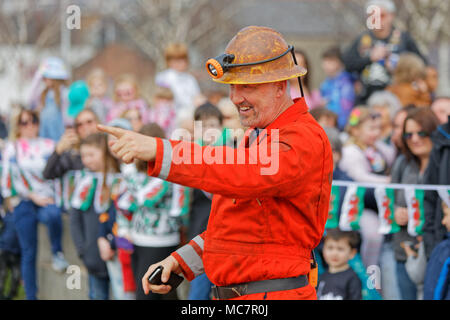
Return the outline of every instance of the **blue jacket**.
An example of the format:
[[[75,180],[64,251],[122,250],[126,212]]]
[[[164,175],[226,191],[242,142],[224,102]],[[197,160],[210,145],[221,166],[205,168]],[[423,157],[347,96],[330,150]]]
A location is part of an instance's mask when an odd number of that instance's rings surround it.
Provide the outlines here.
[[[427,265],[424,284],[424,300],[450,300],[450,231],[447,235],[447,239],[437,245],[432,252]]]

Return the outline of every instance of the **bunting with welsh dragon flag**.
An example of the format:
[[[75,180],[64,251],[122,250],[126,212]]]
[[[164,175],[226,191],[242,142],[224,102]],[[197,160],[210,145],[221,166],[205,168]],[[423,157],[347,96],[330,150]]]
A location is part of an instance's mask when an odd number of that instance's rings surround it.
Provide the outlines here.
[[[408,223],[407,230],[410,235],[413,236],[421,235],[423,232],[423,226],[425,221],[424,216],[424,190],[412,188],[405,188],[405,197],[407,205],[408,213]]]
[[[378,232],[381,234],[397,233],[400,229],[399,225],[395,221],[394,215],[395,211],[394,201],[395,197],[395,193],[394,189],[390,188],[379,187],[375,189],[375,197],[378,209],[379,224]]]
[[[350,185],[352,186],[347,187],[342,207],[340,220],[339,223],[339,228],[344,231],[359,230],[360,228],[359,222],[364,208],[364,197],[366,190],[366,188],[355,185]]]

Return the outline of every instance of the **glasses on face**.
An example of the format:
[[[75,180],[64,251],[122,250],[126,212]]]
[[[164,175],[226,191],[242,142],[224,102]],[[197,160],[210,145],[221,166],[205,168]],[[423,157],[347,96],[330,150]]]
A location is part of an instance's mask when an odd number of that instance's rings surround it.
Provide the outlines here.
[[[92,119],[82,122],[79,122],[75,123],[75,126],[77,129],[85,125],[92,125],[94,122],[94,120]]]
[[[23,127],[27,126],[31,124],[36,124],[38,123],[37,119],[28,119],[30,120],[20,121],[19,122],[19,126]]]
[[[405,132],[403,135],[403,136],[405,140],[409,140],[412,139],[413,135],[417,134],[420,138],[425,138],[429,136],[430,135],[426,132],[424,131],[420,131],[418,132]]]

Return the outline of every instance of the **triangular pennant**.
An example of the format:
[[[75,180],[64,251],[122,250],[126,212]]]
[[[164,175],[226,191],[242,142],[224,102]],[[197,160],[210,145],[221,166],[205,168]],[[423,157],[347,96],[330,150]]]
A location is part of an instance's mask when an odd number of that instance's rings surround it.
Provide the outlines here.
[[[384,234],[396,233],[401,229],[396,222],[394,217],[395,209],[394,203],[395,193],[394,189],[380,187],[375,189],[375,198],[377,203],[378,211],[378,215],[380,224],[378,230],[379,233]]]
[[[424,218],[424,190],[411,188],[405,188],[405,197],[407,205],[408,213],[408,224],[407,228],[408,232],[411,236],[415,236],[419,235],[423,233],[423,227],[425,219]]]
[[[349,186],[344,197],[339,224],[339,228],[344,231],[359,230],[359,223],[364,207],[364,197],[366,189],[367,188],[355,186]]]

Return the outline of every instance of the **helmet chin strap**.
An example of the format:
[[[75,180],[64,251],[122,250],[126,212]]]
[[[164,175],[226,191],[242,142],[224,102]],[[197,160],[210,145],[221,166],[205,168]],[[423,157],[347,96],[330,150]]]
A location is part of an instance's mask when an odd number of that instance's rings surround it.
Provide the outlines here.
[[[298,80],[301,96],[303,99],[304,97],[304,93],[302,84],[300,75],[298,78]],[[293,46],[291,51],[293,58],[295,64],[298,65],[295,55]]]

